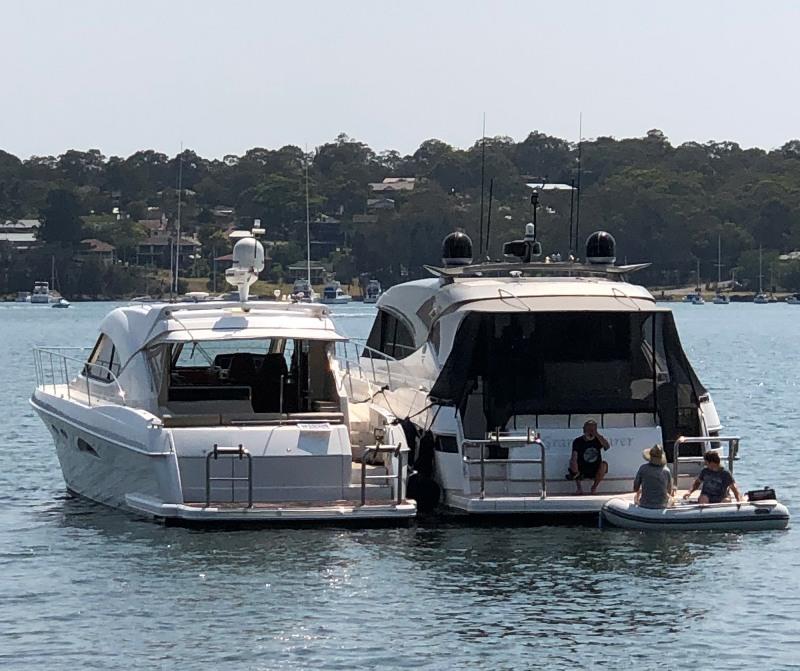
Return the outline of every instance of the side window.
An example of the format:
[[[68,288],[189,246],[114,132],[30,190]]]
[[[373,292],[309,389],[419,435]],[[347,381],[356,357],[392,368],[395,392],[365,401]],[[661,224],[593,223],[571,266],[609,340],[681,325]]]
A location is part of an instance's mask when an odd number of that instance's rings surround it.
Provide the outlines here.
[[[103,333],[98,340],[93,350],[85,369],[85,374],[89,377],[105,382],[110,382],[119,372],[120,366],[118,354],[114,345],[110,338]]]
[[[401,359],[409,355],[416,350],[412,331],[404,322],[385,310],[379,310],[378,315],[368,338],[367,345],[371,350],[375,350],[395,359]],[[372,355],[376,356],[373,351]]]

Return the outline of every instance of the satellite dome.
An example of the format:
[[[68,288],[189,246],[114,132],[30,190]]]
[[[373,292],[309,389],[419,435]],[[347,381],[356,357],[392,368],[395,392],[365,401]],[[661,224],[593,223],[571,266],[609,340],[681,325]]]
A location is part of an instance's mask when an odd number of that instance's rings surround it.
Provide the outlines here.
[[[442,262],[445,267],[469,265],[473,262],[473,254],[472,241],[465,233],[456,231],[447,235],[444,239],[442,245]]]
[[[586,259],[589,263],[602,264],[613,264],[616,260],[616,242],[614,238],[610,233],[603,231],[596,231],[587,238],[586,245]]]

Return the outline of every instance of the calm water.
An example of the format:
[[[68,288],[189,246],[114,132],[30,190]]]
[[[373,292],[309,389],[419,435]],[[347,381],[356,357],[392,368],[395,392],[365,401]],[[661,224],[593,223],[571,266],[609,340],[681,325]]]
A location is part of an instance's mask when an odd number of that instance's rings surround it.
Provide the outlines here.
[[[4,669],[357,669],[379,668],[474,669],[569,668],[716,668],[747,664],[764,669],[793,668],[800,654],[800,538],[796,531],[740,534],[640,534],[588,528],[468,528],[445,526],[349,531],[326,529],[207,532],[162,527],[66,497],[51,439],[26,402],[34,383],[30,344],[88,345],[94,341],[96,326],[110,304],[76,304],[68,310],[0,304],[0,397],[4,411],[0,437],[0,668]],[[772,484],[796,515],[799,306],[729,305],[675,306],[683,343],[702,380],[712,390],[727,431],[744,437],[737,478],[745,487]],[[370,323],[371,307],[347,306],[338,310],[345,333],[363,336]]]

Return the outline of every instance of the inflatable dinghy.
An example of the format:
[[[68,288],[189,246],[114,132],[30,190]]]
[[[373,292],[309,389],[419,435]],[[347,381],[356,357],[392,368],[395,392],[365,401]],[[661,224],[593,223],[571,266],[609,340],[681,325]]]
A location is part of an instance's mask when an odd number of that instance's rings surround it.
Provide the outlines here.
[[[628,529],[647,530],[716,530],[739,531],[784,529],[788,526],[790,517],[788,509],[776,500],[767,500],[737,503],[733,502],[701,505],[696,503],[678,503],[672,507],[664,509],[643,508],[626,499],[614,498],[606,502],[601,509],[601,523]]]

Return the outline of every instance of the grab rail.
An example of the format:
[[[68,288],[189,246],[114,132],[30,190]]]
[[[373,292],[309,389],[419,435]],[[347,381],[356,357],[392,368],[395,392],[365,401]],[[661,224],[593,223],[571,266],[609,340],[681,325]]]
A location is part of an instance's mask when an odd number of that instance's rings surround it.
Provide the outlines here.
[[[697,464],[704,463],[704,457],[705,453],[710,451],[719,452],[723,449],[720,447],[703,449],[701,456],[689,456],[681,457],[680,452],[681,446],[691,444],[699,444],[704,446],[710,443],[728,443],[728,449],[727,455],[720,455],[728,460],[728,470],[733,475],[734,463],[738,458],[740,440],[740,436],[714,436],[688,437],[680,436],[674,443],[672,468],[673,482],[677,488],[679,475],[678,468],[680,463],[693,463]]]
[[[405,465],[404,463],[405,453],[401,448],[401,444],[399,443],[395,446],[386,446],[379,444],[366,448],[362,456],[361,465],[361,497],[360,506],[366,505],[366,485],[368,480],[397,480],[396,502],[399,504],[403,501],[402,482],[402,476]],[[398,466],[396,474],[374,475],[370,476],[366,475],[367,461],[368,454],[379,454],[381,453],[389,453],[398,458]]]
[[[248,508],[253,508],[253,490],[252,467],[252,458],[250,452],[240,444],[238,447],[225,447],[214,444],[212,451],[207,454],[206,459],[206,475],[205,479],[206,497],[206,507],[209,507],[211,502],[211,483],[216,481],[227,482],[231,483],[231,502],[235,502],[235,482],[246,481],[248,484]],[[233,461],[231,463],[231,476],[223,476],[211,477],[210,464],[212,458],[216,461],[220,456],[227,457],[235,457],[241,460],[246,457],[248,468],[246,477],[238,477],[234,475],[235,469],[235,465]]]
[[[525,437],[501,436],[499,428],[493,433],[489,433],[487,440],[467,440],[463,441],[463,447],[476,446],[480,448],[480,459],[472,459],[464,454],[462,458],[466,465],[480,464],[480,498],[485,499],[485,464],[529,464],[540,465],[540,499],[546,499],[546,459],[545,446],[538,434],[532,432],[529,426]],[[487,459],[485,453],[486,446],[516,445],[528,445],[537,444],[540,449],[540,459],[514,459],[510,458],[502,459],[493,458]]]
[[[116,389],[116,395],[122,404],[126,406],[125,393],[120,384],[116,374],[108,367],[98,363],[89,362],[84,358],[64,354],[65,351],[72,351],[91,352],[93,348],[83,347],[32,347],[37,388],[51,386],[54,394],[57,390],[57,385],[65,385],[68,399],[72,400],[72,384],[77,382],[82,376],[85,380],[87,404],[93,406],[90,381],[94,379],[101,384],[113,384]],[[94,370],[101,371],[106,379],[100,380],[86,374],[90,367]]]
[[[394,388],[397,382],[417,388],[422,387],[426,392],[430,384],[430,380],[404,372],[402,361],[369,346],[363,341],[356,339],[345,341],[338,341],[335,345],[335,357],[348,378],[351,399],[353,395],[353,379],[359,379],[364,381],[370,386]],[[401,346],[410,350],[415,348]],[[373,395],[370,388],[368,396]],[[366,359],[370,360],[367,365]]]

